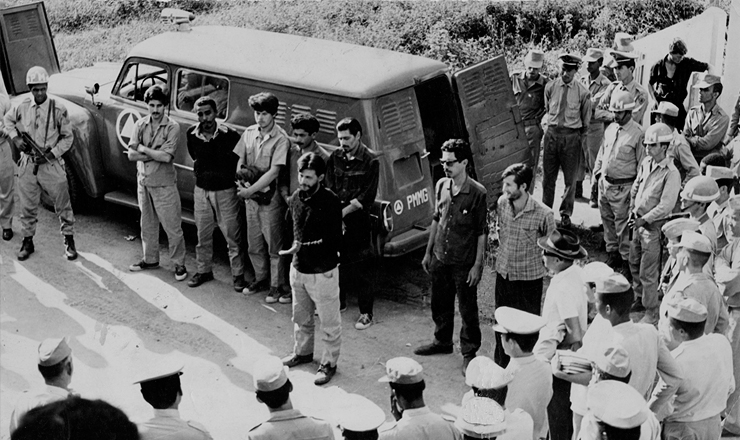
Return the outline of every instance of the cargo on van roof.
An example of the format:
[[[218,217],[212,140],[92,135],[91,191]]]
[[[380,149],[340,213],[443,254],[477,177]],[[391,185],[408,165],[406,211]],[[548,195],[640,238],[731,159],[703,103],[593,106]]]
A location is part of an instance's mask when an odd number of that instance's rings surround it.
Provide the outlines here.
[[[146,58],[213,72],[336,95],[360,99],[378,97],[413,85],[417,82],[447,71],[448,66],[441,62],[414,55],[338,42],[278,33],[223,26],[197,26],[190,31],[180,32],[169,32],[152,37],[134,47],[128,56]]]

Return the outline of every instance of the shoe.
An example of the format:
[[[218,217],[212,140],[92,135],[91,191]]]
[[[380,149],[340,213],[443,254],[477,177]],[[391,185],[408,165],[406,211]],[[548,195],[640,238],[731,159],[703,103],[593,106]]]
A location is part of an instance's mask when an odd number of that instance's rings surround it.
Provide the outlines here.
[[[234,290],[237,292],[243,292],[243,291],[247,286],[246,282],[244,279],[243,275],[236,275],[238,276],[233,276],[233,282]]]
[[[278,298],[278,302],[282,304],[288,304],[292,303],[292,294],[290,293],[284,293]]]
[[[17,253],[17,258],[19,261],[23,261],[27,259],[35,250],[33,242],[32,237],[24,237],[21,248],[18,254]]]
[[[214,280],[213,272],[207,272],[205,273],[198,273],[194,274],[192,278],[188,281],[187,285],[190,287],[197,287],[208,281]]]
[[[4,241],[8,241],[12,239],[14,234],[12,229],[3,229],[2,232],[2,238]]]
[[[370,314],[364,313],[359,316],[358,320],[355,325],[356,330],[363,330],[369,328],[373,323],[372,317]]]
[[[175,268],[175,278],[177,281],[181,281],[187,278],[188,273],[186,267],[183,265],[176,265]]]
[[[78,255],[75,245],[73,235],[64,235],[65,254],[66,258],[71,261],[76,259]]]
[[[623,261],[621,256],[618,251],[613,251],[608,253],[608,256],[605,264],[612,268],[613,270],[617,271],[622,269]]]
[[[596,184],[593,184],[591,190],[591,194],[589,202],[590,207],[594,208],[598,208],[598,188]],[[602,227],[603,229],[603,224]]]
[[[149,269],[153,269],[159,267],[159,262],[152,263],[148,263],[143,260],[140,261],[129,266],[129,270],[132,271],[140,271]]]
[[[474,357],[465,356],[463,359],[462,368],[462,374],[465,378],[468,366],[471,361]]]
[[[315,376],[315,380],[314,381],[315,385],[323,385],[329,382],[335,374],[337,367],[329,364],[321,364]]]
[[[604,232],[604,228],[603,223],[595,225],[589,227],[589,230],[594,233],[603,232]]]
[[[583,197],[583,181],[577,181],[575,184],[575,198],[578,199],[582,199]]]
[[[266,280],[256,281],[248,284],[244,289],[243,293],[248,294],[254,294],[268,290],[270,288],[269,281],[265,279]]]
[[[313,362],[313,353],[306,355],[301,355],[293,354],[283,358],[282,361],[283,365],[288,366],[286,367],[292,368],[299,365]]]
[[[444,345],[435,343],[431,343],[420,347],[414,350],[414,354],[421,356],[426,356],[438,354],[451,354],[453,351],[453,345]]]
[[[569,229],[572,225],[571,219],[568,215],[562,214],[561,217],[560,227],[562,228]]]
[[[272,304],[278,302],[281,295],[277,287],[270,287],[269,293],[265,299],[265,300],[268,304]]]

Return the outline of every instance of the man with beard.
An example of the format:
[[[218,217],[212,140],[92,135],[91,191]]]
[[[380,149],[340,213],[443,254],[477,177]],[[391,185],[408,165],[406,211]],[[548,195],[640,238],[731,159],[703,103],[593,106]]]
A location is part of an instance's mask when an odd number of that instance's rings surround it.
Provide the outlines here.
[[[530,160],[529,164],[535,176],[538,168],[543,131],[541,125],[541,121],[545,112],[544,93],[547,80],[540,72],[544,62],[544,52],[537,50],[530,50],[524,59],[525,71],[514,72],[511,76],[512,88],[517,101],[525,128],[525,132],[530,150]],[[531,185],[528,190],[531,194],[535,185]]]
[[[723,90],[723,86],[720,77],[707,74],[703,80],[693,87],[699,90],[699,98],[700,104],[691,108],[687,115],[683,129],[683,133],[691,147],[694,156],[699,163],[703,157],[714,152],[722,152],[723,139],[729,127],[730,119],[723,109],[718,105],[717,101]]]
[[[282,360],[285,365],[291,367],[313,361],[314,331],[314,310],[318,314],[324,347],[321,363],[314,384],[321,385],[327,383],[335,374],[341,343],[341,320],[339,307],[338,256],[342,238],[342,210],[338,197],[322,185],[326,171],[326,165],[322,157],[315,153],[305,153],[297,162],[299,188],[291,197],[289,222],[293,228],[294,242],[290,250],[280,251],[280,255],[294,255],[289,277],[293,295],[293,314],[295,345],[293,354]]]
[[[434,339],[432,343],[417,348],[414,352],[420,356],[453,353],[454,308],[456,296],[462,321],[460,336],[461,350],[463,357],[462,372],[464,376],[468,364],[475,356],[481,344],[477,298],[477,286],[481,278],[486,239],[488,231],[486,193],[485,187],[467,175],[467,167],[472,159],[469,143],[460,139],[450,139],[443,144],[441,161],[446,177],[439,180],[436,186],[436,206],[425,255],[422,261],[422,268],[432,276],[432,295],[431,299],[432,315],[435,326]]]
[[[499,230],[499,246],[496,267],[495,301],[496,307],[506,306],[539,315],[542,301],[543,279],[547,272],[542,263],[541,252],[537,244],[537,238],[549,236],[555,228],[555,221],[552,211],[528,194],[528,189],[532,182],[533,174],[532,170],[528,165],[520,163],[509,166],[503,173],[503,195],[498,198],[496,211]],[[509,357],[504,351],[500,333],[496,333],[496,350],[493,359],[504,368],[508,365]]]
[[[301,113],[296,115],[291,118],[292,135],[290,138],[292,144],[288,153],[288,163],[281,176],[280,188],[281,194],[287,205],[289,205],[289,197],[299,189],[299,172],[297,164],[299,158],[308,153],[314,153],[318,155],[327,163],[331,153],[316,143],[316,137],[320,128],[320,124],[316,117],[310,114]]]

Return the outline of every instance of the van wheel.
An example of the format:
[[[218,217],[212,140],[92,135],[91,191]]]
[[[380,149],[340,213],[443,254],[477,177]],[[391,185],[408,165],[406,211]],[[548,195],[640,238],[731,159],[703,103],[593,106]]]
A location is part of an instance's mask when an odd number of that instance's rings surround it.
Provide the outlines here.
[[[69,164],[66,164],[65,168],[71,205],[74,213],[80,213],[85,211],[90,205],[93,199],[88,196],[81,181]],[[41,204],[49,211],[54,212],[54,205],[53,201],[47,192],[42,190],[41,199]]]

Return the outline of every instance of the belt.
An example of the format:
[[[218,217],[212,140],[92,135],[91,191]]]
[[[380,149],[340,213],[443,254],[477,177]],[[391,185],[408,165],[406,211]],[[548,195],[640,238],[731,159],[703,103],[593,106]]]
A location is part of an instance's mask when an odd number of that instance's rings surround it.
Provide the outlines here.
[[[527,126],[535,126],[540,125],[540,122],[536,120],[523,120],[524,125]]]
[[[609,176],[604,176],[604,178],[609,184],[616,185],[620,185],[635,182],[633,181],[637,178],[635,177],[626,178],[620,179],[616,179],[608,177]]]
[[[577,133],[579,134],[583,131],[581,130],[583,129],[579,128],[557,127],[556,125],[552,125],[548,126],[548,131],[552,133],[569,134],[573,134]]]

